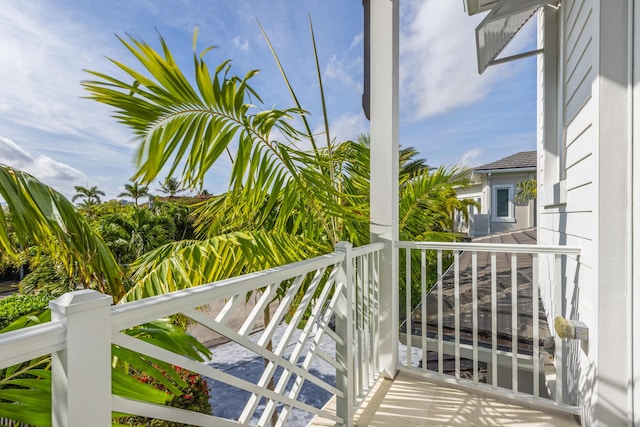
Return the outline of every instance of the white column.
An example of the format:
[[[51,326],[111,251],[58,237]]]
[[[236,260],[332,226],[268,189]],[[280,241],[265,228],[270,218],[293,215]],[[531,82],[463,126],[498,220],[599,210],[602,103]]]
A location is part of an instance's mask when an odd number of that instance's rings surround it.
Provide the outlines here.
[[[596,399],[591,398],[592,421],[583,424],[608,426],[631,425],[629,416],[632,412],[629,395],[631,349],[628,337],[632,330],[628,315],[628,301],[631,292],[632,260],[631,199],[631,174],[629,157],[632,141],[630,118],[631,107],[629,50],[632,42],[632,31],[629,20],[630,5],[628,1],[594,2],[594,16],[598,17],[598,75],[594,97],[598,104],[598,119],[597,126],[598,138],[597,167],[598,177],[597,214],[598,222],[597,240],[598,244],[597,291],[594,301],[597,305],[597,330],[594,341],[589,340],[589,356],[595,359],[595,364],[587,368],[594,372],[593,389],[597,391]]]
[[[633,138],[631,148],[632,193],[631,197],[633,213],[631,226],[632,230],[632,274],[630,302],[630,317],[631,331],[630,335],[631,363],[631,376],[630,387],[631,401],[630,406],[633,410],[632,417],[632,425],[640,425],[640,5],[634,3],[633,12],[633,68],[634,72],[633,79],[633,128],[632,132]]]
[[[63,320],[66,324],[66,348],[52,355],[52,415],[53,427],[111,427],[111,346],[110,307],[112,298],[92,290],[82,290],[63,295],[50,303],[52,320]]]
[[[397,254],[393,247],[394,242],[398,240],[398,223],[399,113],[399,65],[399,0],[370,0],[370,132],[371,158],[370,229],[372,242],[379,241],[386,244],[381,256],[380,275],[380,362],[384,375],[392,379],[396,373],[398,331],[398,277]]]

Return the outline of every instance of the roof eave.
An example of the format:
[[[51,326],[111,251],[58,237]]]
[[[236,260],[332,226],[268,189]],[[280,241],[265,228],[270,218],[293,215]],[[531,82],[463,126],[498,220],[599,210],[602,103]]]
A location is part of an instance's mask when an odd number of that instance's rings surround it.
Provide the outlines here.
[[[530,172],[535,171],[538,169],[535,167],[524,167],[520,168],[497,169],[474,169],[474,173],[482,174],[495,173],[503,173],[526,172]]]

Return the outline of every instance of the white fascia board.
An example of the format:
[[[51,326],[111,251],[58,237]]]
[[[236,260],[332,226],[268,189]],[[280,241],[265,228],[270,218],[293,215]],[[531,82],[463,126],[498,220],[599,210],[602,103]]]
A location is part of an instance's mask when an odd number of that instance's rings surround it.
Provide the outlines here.
[[[506,46],[522,27],[533,15],[538,8],[548,4],[556,3],[556,1],[548,0],[499,0],[494,4],[489,13],[476,29],[476,38],[478,65],[478,70],[481,75],[486,69],[493,62]]]
[[[530,172],[534,172],[537,171],[537,168],[533,167],[529,167],[525,168],[518,168],[502,169],[480,170],[474,171],[474,173],[481,174],[487,174],[492,173],[490,174],[505,173]]]

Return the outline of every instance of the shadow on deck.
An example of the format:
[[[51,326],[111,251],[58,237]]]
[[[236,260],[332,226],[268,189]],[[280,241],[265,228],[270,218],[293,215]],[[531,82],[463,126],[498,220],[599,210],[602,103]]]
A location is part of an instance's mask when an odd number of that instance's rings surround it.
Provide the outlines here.
[[[537,427],[548,426],[573,427],[581,425],[573,416],[559,413],[549,413],[510,403],[506,403],[479,393],[471,393],[416,377],[406,373],[399,373],[395,380],[379,379],[355,417],[356,426],[364,427],[400,426],[404,427],[421,426],[518,426]],[[334,426],[333,421],[315,418],[308,427],[319,427]],[[327,405],[335,411],[335,400],[331,400]]]

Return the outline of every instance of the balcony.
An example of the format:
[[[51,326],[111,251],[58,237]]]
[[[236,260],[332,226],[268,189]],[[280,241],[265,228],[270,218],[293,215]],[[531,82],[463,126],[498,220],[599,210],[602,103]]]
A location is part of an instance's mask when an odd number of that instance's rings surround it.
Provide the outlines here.
[[[575,425],[580,409],[575,403],[570,359],[573,344],[560,339],[545,325],[553,316],[571,313],[564,301],[562,277],[577,276],[579,250],[566,247],[520,245],[396,242],[401,283],[410,283],[420,291],[418,301],[405,292],[402,319],[387,319],[379,299],[385,284],[379,281],[384,244],[378,243],[356,248],[340,242],[334,253],[277,268],[130,303],[111,306],[109,297],[87,290],[67,294],[52,303],[52,322],[0,335],[0,369],[44,355],[52,355],[52,417],[54,426],[111,426],[111,411],[201,426],[268,425],[273,418],[278,426],[294,425],[292,414],[305,412],[314,425],[385,425],[398,414],[441,425],[498,424],[508,418],[527,426],[531,420],[552,425]],[[111,390],[110,349],[113,344],[202,375],[212,382],[243,391],[243,409],[237,418],[227,418],[217,415],[201,414],[121,397]],[[252,380],[226,372],[209,359],[201,363],[151,344],[122,331],[178,312],[244,348],[246,352],[264,360],[259,378]],[[333,398],[329,404],[319,408],[302,399],[304,387],[314,387]],[[250,294],[257,300],[239,327],[228,324],[234,312],[242,309]],[[255,334],[254,327],[275,297],[280,301],[261,331]],[[395,371],[400,373],[394,382],[389,379],[382,360],[397,360]],[[381,343],[398,331],[400,338],[389,355]],[[201,307],[222,301],[222,311],[210,316]],[[435,259],[435,272],[428,273],[429,259]],[[317,365],[333,373],[319,376]],[[428,281],[435,274],[435,284]]]

